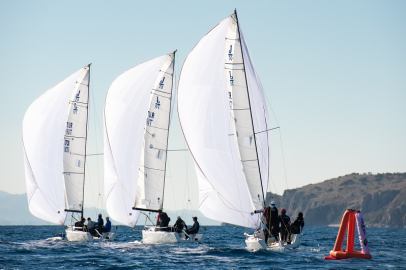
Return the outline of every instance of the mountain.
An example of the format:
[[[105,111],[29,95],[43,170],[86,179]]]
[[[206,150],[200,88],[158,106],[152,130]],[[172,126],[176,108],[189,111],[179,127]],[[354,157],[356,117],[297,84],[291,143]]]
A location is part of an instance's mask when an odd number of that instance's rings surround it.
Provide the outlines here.
[[[274,200],[279,210],[285,208],[293,221],[299,211],[304,213],[305,223],[310,226],[340,224],[343,214],[346,209],[358,209],[362,211],[367,226],[372,227],[406,227],[406,173],[363,174],[353,173],[316,184],[312,184],[296,189],[286,190],[282,196],[270,193],[267,194],[267,202]]]
[[[29,212],[27,198],[27,194],[10,194],[0,190],[0,225],[53,225],[52,223],[45,221],[34,216]],[[175,222],[178,215],[180,215],[185,222],[189,225],[193,224],[192,217],[196,215],[198,218],[199,222],[202,226],[207,225],[220,225],[220,222],[209,219],[200,214],[199,210],[180,210],[176,211],[168,210],[167,213],[171,219],[171,224]],[[102,213],[103,217],[108,216],[106,210],[93,207],[89,208],[85,208],[85,218],[90,216],[93,220],[97,220],[98,213]],[[144,225],[146,217],[145,215],[141,215],[136,225]],[[65,224],[72,224],[70,217],[68,214],[67,220]],[[112,223],[119,225],[119,223],[112,220]],[[155,222],[155,216],[150,218]]]
[[[271,202],[271,196],[280,211],[284,207],[293,221],[299,211],[304,213],[306,226],[322,226],[334,224],[340,224],[342,216],[347,208],[362,210],[367,227],[406,227],[406,173],[364,174],[353,173],[319,183],[285,191],[282,196],[270,193],[267,194],[267,201]],[[10,194],[0,190],[0,225],[50,225],[50,223],[37,218],[28,211],[27,194]],[[204,217],[198,210],[191,211],[181,210],[175,211],[166,211],[171,218],[171,225],[179,214],[187,224],[192,224],[192,216],[197,215],[201,225],[220,225],[220,222],[214,221]],[[95,220],[98,213],[102,213],[105,218],[107,211],[94,208],[85,208],[85,217],[89,216]],[[145,215],[141,215],[137,225],[145,225]],[[113,221],[113,225],[118,223]]]
[[[27,200],[27,194],[10,194],[0,190],[0,225],[51,225],[51,223],[47,222],[35,217],[29,212]]]

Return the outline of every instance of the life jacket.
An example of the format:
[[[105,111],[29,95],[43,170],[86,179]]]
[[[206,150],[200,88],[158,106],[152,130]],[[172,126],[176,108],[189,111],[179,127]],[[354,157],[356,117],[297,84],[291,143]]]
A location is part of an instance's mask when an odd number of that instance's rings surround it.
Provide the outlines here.
[[[169,223],[170,219],[167,214],[166,212],[162,212],[160,217],[161,219],[161,226],[163,227],[167,227]]]
[[[303,218],[295,218],[297,219],[293,222],[292,227],[292,231],[295,233],[299,233],[304,226],[304,222]]]
[[[183,223],[183,220],[182,219],[178,219],[175,224],[175,227],[177,232],[181,232],[183,228],[184,227],[182,223]]]
[[[200,226],[198,221],[196,221],[194,225],[196,225],[195,228],[195,232],[196,234],[199,230]]]
[[[270,215],[271,223],[275,226],[277,227],[279,221],[278,220],[278,210],[275,206],[273,209],[271,207],[270,211]]]
[[[263,212],[263,216],[267,217],[269,213],[269,208],[271,207],[267,206],[264,210]]]
[[[290,217],[285,214],[282,214],[280,217],[281,226],[281,230],[283,231],[289,229],[289,224],[288,224],[290,221]]]

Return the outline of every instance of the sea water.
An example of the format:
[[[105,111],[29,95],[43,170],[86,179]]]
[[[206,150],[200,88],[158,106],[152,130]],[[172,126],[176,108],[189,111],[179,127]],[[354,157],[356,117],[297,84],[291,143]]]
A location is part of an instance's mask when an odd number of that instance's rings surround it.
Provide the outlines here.
[[[145,245],[141,243],[141,227],[135,227],[136,231],[124,226],[118,226],[117,236],[115,242],[91,242],[79,243],[64,241],[45,240],[64,232],[63,226],[0,226],[0,269],[173,269],[406,269],[405,251],[406,247],[406,229],[374,228],[367,228],[368,239],[373,260],[354,259],[335,261],[323,261],[324,256],[328,255],[334,245],[338,228],[328,227],[305,227],[301,246],[293,250],[267,251],[269,250],[251,251],[246,248],[244,232],[253,233],[250,229],[231,226],[201,226],[201,230],[206,229],[207,237],[204,243],[177,244],[165,245]],[[355,249],[359,251],[359,242],[356,238]]]

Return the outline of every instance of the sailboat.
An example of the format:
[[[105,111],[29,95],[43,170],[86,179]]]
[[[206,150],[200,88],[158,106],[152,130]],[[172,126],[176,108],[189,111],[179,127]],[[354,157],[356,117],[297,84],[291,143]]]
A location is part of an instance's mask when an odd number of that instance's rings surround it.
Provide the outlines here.
[[[121,75],[113,82],[106,96],[104,113],[105,135],[105,190],[107,211],[112,218],[129,227],[134,227],[139,217],[141,212],[153,212],[162,213],[164,205],[164,195],[167,155],[168,137],[175,92],[173,90],[175,82],[174,70],[175,52],[155,58],[132,68]],[[203,235],[197,235],[186,240],[185,234],[173,232],[165,228],[154,226],[144,226],[142,243],[173,243],[185,241],[200,240]]]
[[[23,120],[22,131],[28,202],[30,211],[34,216],[55,224],[64,225],[68,211],[83,218],[83,212],[85,173],[88,111],[89,84],[90,72],[90,63],[47,91],[34,101],[27,110]],[[100,234],[95,238],[88,232],[71,226],[66,228],[66,237],[68,241],[86,241],[114,239],[115,233]]]
[[[261,214],[266,205],[266,195],[269,177],[270,151],[269,133],[271,129],[263,89],[250,54],[235,12],[218,24],[199,41],[184,62],[180,75],[178,91],[178,113],[181,127],[190,152],[194,159],[199,187],[199,209],[206,217],[219,221],[249,228],[261,230]],[[257,234],[246,237],[246,244],[250,250],[253,246],[251,242],[265,243],[263,247],[267,248],[267,243]]]

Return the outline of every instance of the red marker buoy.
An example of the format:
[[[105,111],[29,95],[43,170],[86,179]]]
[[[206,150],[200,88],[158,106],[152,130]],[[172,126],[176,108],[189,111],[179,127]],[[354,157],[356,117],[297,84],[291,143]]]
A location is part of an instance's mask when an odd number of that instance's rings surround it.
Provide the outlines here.
[[[370,259],[373,257],[369,252],[368,244],[366,235],[365,226],[361,212],[352,209],[348,209],[344,214],[342,220],[334,248],[330,253],[330,256],[325,256],[324,260],[336,260],[354,258]],[[362,251],[354,251],[355,229],[356,222]],[[343,242],[348,228],[347,239],[347,249],[342,251]]]

